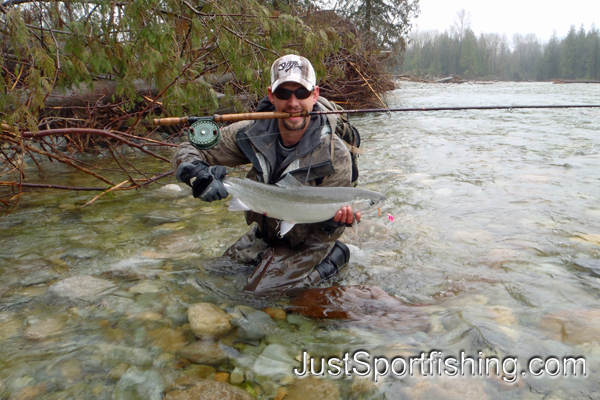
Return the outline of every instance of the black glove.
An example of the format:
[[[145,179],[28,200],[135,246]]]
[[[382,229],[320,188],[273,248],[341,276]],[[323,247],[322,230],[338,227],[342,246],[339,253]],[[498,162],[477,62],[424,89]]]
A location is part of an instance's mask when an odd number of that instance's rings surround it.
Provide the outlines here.
[[[227,197],[228,193],[221,180],[228,174],[226,168],[222,166],[210,166],[204,161],[198,160],[191,163],[182,163],[178,168],[176,176],[179,181],[185,183],[192,188],[194,198],[200,198],[201,200],[211,202],[216,200],[220,200]]]

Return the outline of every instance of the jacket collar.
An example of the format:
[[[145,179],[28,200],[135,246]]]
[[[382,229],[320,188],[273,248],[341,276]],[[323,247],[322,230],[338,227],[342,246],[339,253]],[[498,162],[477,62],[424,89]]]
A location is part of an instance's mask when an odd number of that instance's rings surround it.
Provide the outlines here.
[[[259,152],[263,154],[272,167],[276,164],[276,148],[277,140],[280,134],[277,119],[270,120],[258,120],[247,130],[246,135]],[[280,168],[284,168],[294,159],[307,155],[319,146],[321,142],[321,132],[324,126],[327,122],[324,116],[319,115],[317,116],[312,116],[307,129],[296,147],[296,151],[289,155]],[[274,105],[269,101],[268,97],[264,97],[259,104],[257,108],[257,112],[268,112],[275,111]],[[324,111],[317,102],[314,107],[314,111]]]

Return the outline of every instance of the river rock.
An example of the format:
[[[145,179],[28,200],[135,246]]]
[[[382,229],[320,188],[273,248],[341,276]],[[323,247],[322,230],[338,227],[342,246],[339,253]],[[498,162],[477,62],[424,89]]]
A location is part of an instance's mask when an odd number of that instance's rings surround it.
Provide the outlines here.
[[[309,378],[296,380],[288,389],[288,393],[284,399],[287,400],[306,400],[310,399],[329,400],[337,400],[340,395],[339,387],[334,381],[309,377]]]
[[[600,246],[600,234],[579,234],[571,238],[572,241],[580,242],[581,243],[590,244],[596,246]]]
[[[94,301],[101,297],[109,294],[117,290],[117,286],[111,281],[86,275],[81,275],[62,280],[52,285],[48,290],[50,294],[71,300],[76,300],[90,302]]]
[[[153,211],[147,214],[142,218],[142,222],[147,225],[152,226],[156,226],[161,225],[166,223],[170,223],[177,222],[181,220],[181,214],[177,212],[173,211],[169,211],[157,210],[158,211]]]
[[[212,303],[201,303],[192,305],[188,309],[188,319],[192,330],[198,338],[210,338],[222,336],[227,333],[232,329],[232,325],[230,323],[231,317],[224,311]]]
[[[129,287],[129,292],[133,293],[134,294],[157,293],[161,290],[159,286],[151,281],[145,280],[134,286],[130,288]]]
[[[244,382],[244,373],[242,369],[238,367],[235,367],[233,371],[231,372],[230,377],[230,383],[238,385]]]
[[[144,257],[133,257],[128,259],[122,260],[113,265],[110,266],[106,272],[107,275],[132,279],[152,279],[159,275],[162,271],[162,265],[166,262],[162,259]]]
[[[189,193],[189,191],[185,191],[181,186],[171,183],[156,189],[151,192],[152,197],[167,199],[175,199],[183,196],[187,196]]]
[[[205,365],[191,365],[184,369],[184,374],[189,378],[193,380],[202,379],[208,379],[212,380],[217,372],[215,368],[211,366]]]
[[[143,312],[145,309],[141,307],[133,300],[129,298],[124,297],[117,295],[110,295],[104,297],[100,303],[101,307],[113,314],[123,314],[128,316]]]
[[[62,377],[67,383],[72,384],[80,380],[82,376],[83,372],[82,363],[78,360],[73,358],[63,361],[59,366],[60,372]]]
[[[153,364],[154,358],[150,352],[144,348],[138,348],[104,343],[97,346],[98,350],[96,353],[106,361],[114,363],[123,363],[143,367],[148,367]]]
[[[178,254],[186,252],[191,252],[202,251],[207,244],[198,238],[197,233],[195,235],[187,231],[177,231],[159,238],[153,244],[160,249],[165,251],[170,254]]]
[[[447,400],[487,400],[491,397],[486,393],[490,390],[484,381],[473,379],[451,379],[436,377],[439,379],[421,380],[413,387],[402,390],[403,394],[408,398],[416,400],[442,399]]]
[[[564,310],[545,316],[540,323],[541,327],[555,340],[570,344],[582,344],[588,342],[593,342],[600,343],[600,310]]]
[[[46,394],[48,390],[46,384],[42,383],[34,386],[28,386],[24,387],[17,392],[14,396],[10,397],[11,400],[33,400],[38,398]]]
[[[287,388],[283,387],[279,387],[275,396],[273,400],[282,400],[287,396],[289,392]]]
[[[167,352],[175,352],[185,347],[189,342],[187,333],[180,330],[167,327],[162,327],[154,330],[148,331],[148,336],[153,340],[154,346],[158,347]]]
[[[241,316],[231,320],[231,325],[232,325],[238,328],[238,335],[242,338],[252,341],[257,341],[262,339],[275,330],[276,324],[270,316],[266,312],[251,309],[251,312],[242,312]]]
[[[275,380],[278,380],[292,374],[293,368],[299,367],[299,363],[291,357],[290,357],[286,346],[279,344],[271,344],[267,346],[256,360],[253,366],[254,372],[258,375],[265,376]]]
[[[230,374],[227,372],[217,372],[214,377],[214,380],[220,382],[227,382],[229,379]]]
[[[20,330],[22,325],[20,321],[19,321],[15,312],[0,312],[0,341],[12,338],[18,337],[20,334]]]
[[[165,395],[165,400],[239,400],[253,400],[252,396],[243,390],[229,384],[223,382],[213,381],[198,381],[193,387],[180,390],[176,389],[170,391]]]
[[[287,315],[285,311],[286,310],[276,308],[268,307],[267,307],[262,310],[266,313],[272,318],[276,320],[282,320],[286,319]]]
[[[116,381],[120,380],[123,375],[127,372],[130,367],[129,365],[124,363],[120,363],[109,371],[108,375],[107,373],[107,378]]]
[[[600,276],[600,259],[585,258],[581,257],[578,257],[573,260],[573,263],[579,267],[592,273],[597,276]]]
[[[63,322],[58,320],[54,318],[46,318],[42,320],[32,323],[26,330],[24,336],[28,339],[33,340],[37,340],[44,339],[58,335],[64,330],[64,326]]]
[[[138,398],[146,400],[162,400],[163,396],[164,386],[162,379],[158,372],[154,370],[141,371],[135,367],[130,367],[127,371],[121,378],[116,386],[112,396],[112,400],[128,400],[134,398]]]
[[[191,361],[197,364],[202,364],[217,365],[223,362],[229,358],[229,354],[233,354],[237,353],[237,350],[228,347],[218,342],[207,340],[194,343],[184,347],[178,351],[178,355]]]

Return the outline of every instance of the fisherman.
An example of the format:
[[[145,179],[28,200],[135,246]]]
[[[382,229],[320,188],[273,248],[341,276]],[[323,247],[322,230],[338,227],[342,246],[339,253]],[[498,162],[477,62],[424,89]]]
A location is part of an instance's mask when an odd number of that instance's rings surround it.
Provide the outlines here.
[[[199,151],[189,143],[183,143],[174,152],[171,159],[178,180],[191,186],[194,197],[209,202],[225,198],[229,195],[222,182],[227,172],[225,168],[251,163],[252,167],[246,178],[273,185],[289,174],[306,186],[352,187],[352,168],[351,155],[345,143],[335,132],[338,115],[317,116],[238,122],[221,129],[222,139],[218,145],[208,150]],[[360,211],[354,215],[351,207],[344,207],[330,220],[319,223],[295,225],[283,238],[278,236],[280,220],[246,210],[246,221],[248,225],[256,224],[223,254],[241,263],[256,265],[244,289],[253,292],[285,291],[315,285],[332,277],[348,263],[350,254],[347,246],[338,240],[347,225],[360,221]],[[287,55],[276,60],[271,67],[271,85],[266,96],[257,107],[258,112],[274,111],[292,113],[306,111],[323,111],[333,106],[320,96],[313,67],[308,59],[295,55]]]

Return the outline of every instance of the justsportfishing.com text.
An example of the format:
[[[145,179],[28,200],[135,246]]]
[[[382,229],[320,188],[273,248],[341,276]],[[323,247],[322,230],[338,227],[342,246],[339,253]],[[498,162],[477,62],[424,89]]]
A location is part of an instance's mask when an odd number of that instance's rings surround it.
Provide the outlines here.
[[[395,377],[400,378],[416,376],[425,377],[446,376],[501,377],[505,381],[509,383],[515,382],[519,377],[587,377],[586,359],[582,357],[532,357],[522,364],[517,357],[484,357],[480,351],[478,357],[472,357],[463,352],[456,356],[447,356],[439,351],[423,352],[417,357],[401,357],[389,358],[381,356],[372,356],[366,351],[358,351],[352,354],[347,353],[341,358],[334,357],[324,358],[312,358],[307,352],[303,352],[301,366],[292,370],[297,376],[302,377],[307,375],[336,377],[356,375],[362,377],[370,377],[376,382],[383,377]]]

